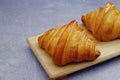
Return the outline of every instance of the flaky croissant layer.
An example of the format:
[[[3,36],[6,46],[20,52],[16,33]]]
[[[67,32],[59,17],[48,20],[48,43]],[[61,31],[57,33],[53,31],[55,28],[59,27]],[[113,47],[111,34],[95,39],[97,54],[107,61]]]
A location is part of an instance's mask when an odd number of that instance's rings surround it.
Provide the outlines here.
[[[92,11],[89,13],[83,16],[82,15],[82,19],[81,17],[83,23],[87,28],[87,29],[91,31],[95,37],[99,40],[105,41],[109,41],[117,38],[120,38],[120,12],[115,5],[114,5],[110,2],[109,1],[106,5],[106,6],[98,8],[97,10],[93,11]]]
[[[100,54],[100,52],[96,49],[96,45],[92,40],[87,37],[86,31],[79,26],[77,22],[77,21],[74,20],[72,21],[68,24],[66,24],[57,28],[54,28],[49,30],[42,35],[38,37],[38,41],[39,45],[41,48],[45,49],[46,52],[52,57],[53,61],[56,65],[64,65],[71,62],[77,62],[86,61],[95,60]]]

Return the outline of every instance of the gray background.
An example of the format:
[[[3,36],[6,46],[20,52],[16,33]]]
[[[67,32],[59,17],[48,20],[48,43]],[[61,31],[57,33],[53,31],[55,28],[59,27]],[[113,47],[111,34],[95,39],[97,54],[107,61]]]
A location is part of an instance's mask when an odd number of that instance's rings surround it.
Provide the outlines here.
[[[106,4],[107,0],[0,0],[0,80],[48,80],[49,78],[45,72],[41,65],[33,54],[32,50],[31,50],[26,42],[26,38],[40,34],[49,29],[53,27],[57,27],[64,24],[69,22],[74,19],[81,23],[81,19],[80,19],[82,15],[88,13],[89,11],[94,10],[101,6],[103,6]],[[62,79],[65,80],[120,80],[120,56],[99,64],[89,68],[73,73],[69,75],[65,78]],[[118,0],[112,0],[112,1],[120,10],[120,1]]]

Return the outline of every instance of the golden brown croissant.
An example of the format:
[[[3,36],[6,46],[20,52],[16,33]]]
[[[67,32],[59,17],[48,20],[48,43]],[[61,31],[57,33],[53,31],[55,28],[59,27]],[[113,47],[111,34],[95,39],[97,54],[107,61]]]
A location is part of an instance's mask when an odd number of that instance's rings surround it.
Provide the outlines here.
[[[83,16],[82,15],[82,19],[81,17],[83,23],[87,28],[87,29],[91,31],[94,36],[99,40],[105,41],[109,41],[117,38],[120,38],[120,12],[115,5],[114,5],[110,2],[109,1],[106,5],[106,6],[98,8],[97,10],[93,11],[92,11],[89,13]]]
[[[68,24],[66,24],[57,28],[54,28],[49,30],[42,35],[38,37],[38,43],[41,48],[45,49],[46,52],[52,57],[53,61],[56,65],[64,65],[71,62],[77,62],[86,61],[95,60],[100,54],[100,52],[96,49],[96,45],[92,40],[88,38],[85,30],[81,28],[80,27],[77,22],[77,21],[74,20],[72,21]]]

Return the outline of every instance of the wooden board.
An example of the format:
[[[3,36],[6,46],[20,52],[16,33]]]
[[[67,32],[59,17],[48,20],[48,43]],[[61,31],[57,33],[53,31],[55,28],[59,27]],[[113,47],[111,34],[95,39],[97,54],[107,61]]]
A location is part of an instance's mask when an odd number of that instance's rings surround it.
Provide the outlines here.
[[[34,54],[37,58],[41,64],[42,66],[43,67],[50,78],[56,78],[67,75],[68,74],[72,73],[79,70],[86,68],[99,63],[107,60],[120,55],[120,39],[114,40],[115,41],[105,42],[98,42],[97,44],[97,48],[100,50],[101,54],[95,61],[87,62],[76,63],[72,63],[62,67],[58,66],[57,66],[53,63],[51,58],[43,49],[39,48],[37,40],[38,36],[32,36],[34,37],[29,37],[27,40],[28,43],[30,47],[33,51]]]

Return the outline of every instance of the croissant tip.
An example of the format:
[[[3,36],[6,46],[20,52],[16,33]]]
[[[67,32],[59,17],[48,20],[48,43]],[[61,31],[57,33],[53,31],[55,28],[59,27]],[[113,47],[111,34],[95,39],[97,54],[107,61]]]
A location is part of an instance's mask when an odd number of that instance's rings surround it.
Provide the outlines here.
[[[84,14],[81,18],[81,19],[84,25],[85,23],[85,17]]]
[[[72,20],[70,23],[72,24],[73,23],[79,23],[75,20]]]
[[[81,18],[83,22],[84,16],[81,17]]]
[[[111,4],[112,6],[113,3],[109,1],[108,0],[107,4]]]
[[[39,42],[41,38],[41,36],[38,36],[38,40],[37,38],[38,42]]]
[[[96,53],[96,57],[97,59],[100,55],[101,54],[100,51],[97,51]]]

